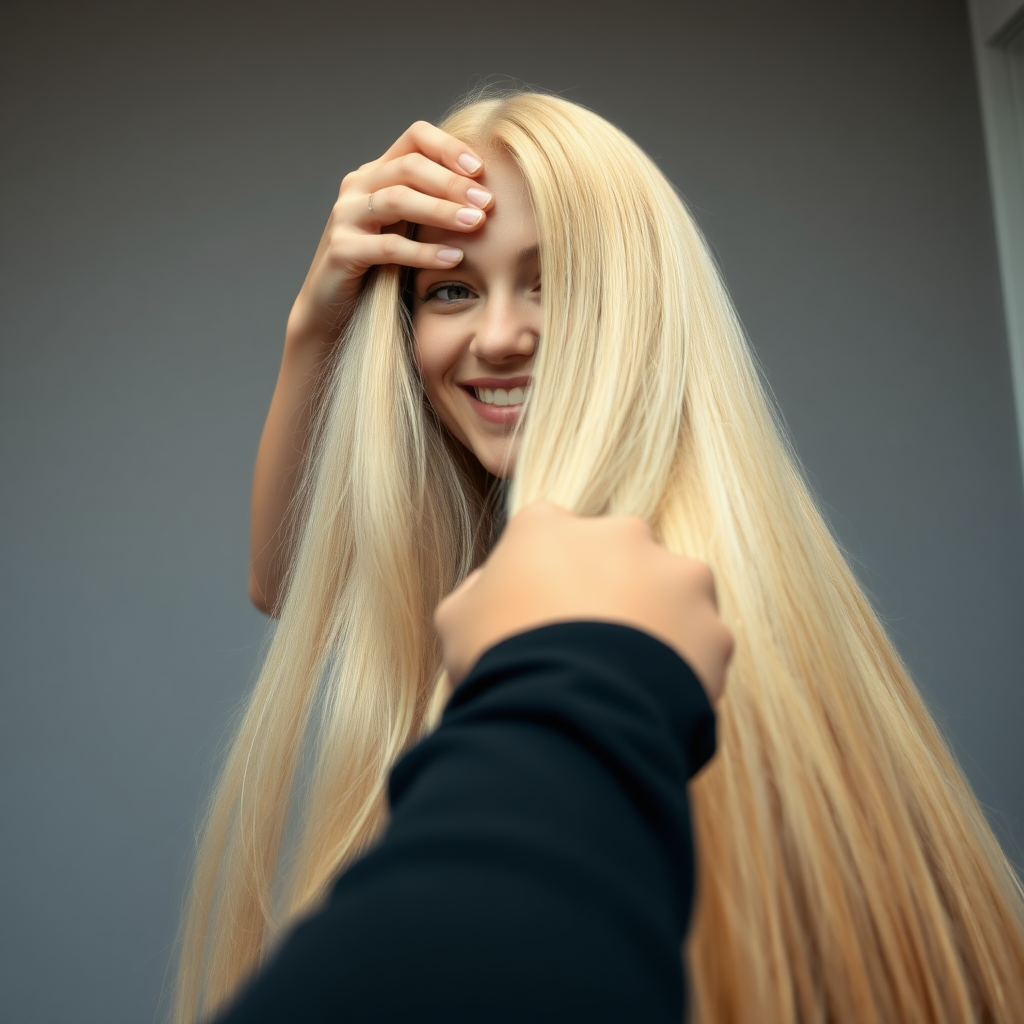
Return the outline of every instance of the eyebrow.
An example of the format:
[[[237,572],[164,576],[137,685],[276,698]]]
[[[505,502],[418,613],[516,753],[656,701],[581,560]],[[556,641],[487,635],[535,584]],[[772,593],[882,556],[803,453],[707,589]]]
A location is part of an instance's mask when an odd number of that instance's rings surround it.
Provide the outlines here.
[[[539,243],[523,249],[517,254],[515,262],[518,268],[538,258],[540,253]]]

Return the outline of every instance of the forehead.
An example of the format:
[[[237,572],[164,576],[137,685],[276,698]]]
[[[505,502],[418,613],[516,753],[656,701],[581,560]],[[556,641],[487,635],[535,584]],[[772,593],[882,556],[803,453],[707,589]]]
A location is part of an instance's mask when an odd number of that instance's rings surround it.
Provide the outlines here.
[[[418,241],[453,246],[464,250],[467,259],[477,263],[482,259],[513,259],[520,250],[537,243],[537,232],[532,206],[524,179],[513,161],[506,153],[484,151],[484,171],[476,180],[479,186],[494,194],[494,204],[487,214],[487,219],[483,227],[471,232],[462,232],[425,225],[419,227],[415,236]]]

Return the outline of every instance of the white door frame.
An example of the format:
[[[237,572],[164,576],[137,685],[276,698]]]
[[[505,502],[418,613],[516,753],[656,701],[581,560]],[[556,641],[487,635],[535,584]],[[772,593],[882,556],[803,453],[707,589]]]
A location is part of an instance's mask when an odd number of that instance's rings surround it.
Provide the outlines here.
[[[1024,474],[1024,0],[967,0],[972,34],[992,195],[1022,467]]]

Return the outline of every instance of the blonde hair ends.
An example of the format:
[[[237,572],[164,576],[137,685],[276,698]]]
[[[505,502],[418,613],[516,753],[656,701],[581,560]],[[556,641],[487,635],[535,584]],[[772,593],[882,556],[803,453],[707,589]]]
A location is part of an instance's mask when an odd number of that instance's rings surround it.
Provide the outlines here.
[[[542,497],[580,513],[643,516],[669,549],[708,561],[715,571],[722,616],[738,641],[719,717],[719,753],[691,787],[699,872],[697,908],[686,948],[693,1020],[700,1022],[1024,1022],[1024,892],[960,771],[804,483],[707,245],[672,186],[636,144],[600,116],[562,98],[530,91],[467,98],[440,126],[478,149],[504,149],[521,169],[536,215],[544,279],[543,326],[513,480],[493,494],[434,415],[419,386],[400,267],[375,268],[337,351],[303,486],[301,534],[276,632],[210,806],[184,925],[174,1021],[185,1024],[224,1005],[296,919],[316,906],[333,878],[378,835],[385,818],[385,783],[392,763],[436,720],[441,664],[431,616],[438,601],[484,558],[506,516]]]

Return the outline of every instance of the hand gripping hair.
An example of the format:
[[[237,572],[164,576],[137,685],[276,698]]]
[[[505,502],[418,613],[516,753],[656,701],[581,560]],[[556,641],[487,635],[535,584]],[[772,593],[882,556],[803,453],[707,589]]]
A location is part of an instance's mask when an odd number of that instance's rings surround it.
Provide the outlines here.
[[[301,531],[277,630],[210,807],[184,930],[177,1017],[181,1023],[228,1000],[291,923],[322,898],[332,878],[377,836],[385,820],[385,779],[396,758],[432,725],[442,672],[431,616],[438,601],[484,559],[507,514],[543,498],[581,514],[627,514],[645,518],[663,545],[714,567],[723,620],[737,639],[728,692],[719,709],[719,754],[691,787],[701,889],[686,951],[695,1020],[746,1022],[1024,1021],[1024,899],[1021,888],[962,775],[805,485],[707,245],[671,184],[634,142],[593,112],[556,96],[520,92],[467,99],[440,126],[481,152],[507,151],[523,175],[535,213],[543,268],[543,322],[513,478],[494,492],[434,414],[417,377],[404,268],[389,264],[371,272],[334,364],[302,491]]]

